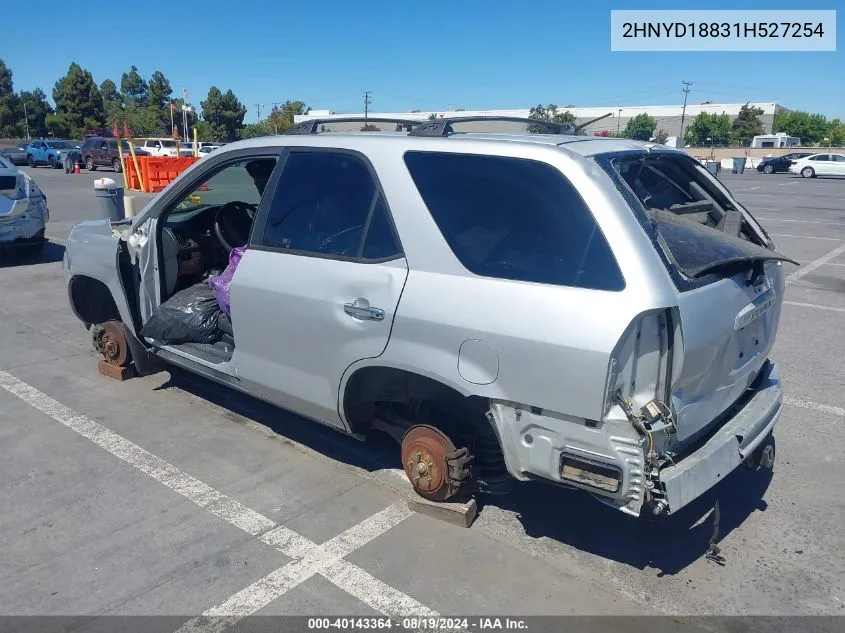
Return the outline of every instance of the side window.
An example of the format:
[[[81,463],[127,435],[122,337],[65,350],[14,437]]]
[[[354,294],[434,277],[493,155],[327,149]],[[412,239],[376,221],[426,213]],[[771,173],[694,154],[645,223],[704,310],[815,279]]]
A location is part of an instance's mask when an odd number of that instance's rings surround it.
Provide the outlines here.
[[[837,162],[845,162],[845,156],[841,155],[832,155],[832,159]]]
[[[363,259],[386,259],[401,254],[401,248],[397,240],[384,198],[380,194],[371,218],[363,248],[362,255]]]
[[[624,280],[611,250],[588,208],[574,187],[557,169],[543,162],[516,158],[466,154],[412,151],[405,154],[405,163],[423,200],[449,246],[465,268],[476,275],[522,281],[614,291],[624,289]]]
[[[234,203],[224,212],[219,215],[219,224],[221,232],[229,245],[238,246],[246,244],[252,227],[253,218],[277,161],[276,157],[262,157],[243,160],[227,165],[211,175],[195,189],[183,197],[181,201],[168,211],[166,221],[172,225],[178,225],[201,213],[208,212],[211,217],[216,217],[220,208],[229,203]]]
[[[362,257],[365,230],[373,213],[369,251],[374,259],[398,254],[398,245],[391,245],[392,230],[382,196],[366,164],[359,158],[351,154],[327,151],[307,152],[293,151],[286,161],[271,204],[261,242],[263,246],[287,249],[307,253],[354,258]],[[385,224],[389,230],[385,236]]]
[[[830,156],[826,155],[818,155],[813,157],[812,157],[808,160],[817,161],[828,161]]]

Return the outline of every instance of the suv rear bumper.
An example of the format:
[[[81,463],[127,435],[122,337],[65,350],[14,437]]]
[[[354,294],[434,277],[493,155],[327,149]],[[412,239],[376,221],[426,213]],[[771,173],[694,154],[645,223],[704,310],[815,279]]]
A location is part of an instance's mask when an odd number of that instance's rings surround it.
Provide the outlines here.
[[[641,439],[627,419],[591,427],[582,420],[533,411],[504,402],[494,402],[490,409],[490,417],[501,443],[508,471],[518,480],[541,479],[590,492],[599,500],[631,515],[639,516],[644,502],[644,484],[645,458]],[[769,435],[781,413],[782,393],[779,369],[769,361],[762,369],[751,396],[742,404],[741,408],[694,451],[659,472],[659,481],[665,492],[669,513],[675,512],[709,490],[743,462]],[[605,476],[618,479],[618,487],[607,486],[601,491],[596,484],[602,480],[593,477],[590,481],[566,479],[562,473],[564,461],[571,458],[596,465]]]
[[[663,468],[660,472],[660,481],[665,490],[670,512],[675,512],[695,499],[717,484],[754,452],[768,437],[781,414],[783,397],[779,369],[773,362],[764,367],[764,374],[755,393],[736,414],[698,449],[674,465]]]

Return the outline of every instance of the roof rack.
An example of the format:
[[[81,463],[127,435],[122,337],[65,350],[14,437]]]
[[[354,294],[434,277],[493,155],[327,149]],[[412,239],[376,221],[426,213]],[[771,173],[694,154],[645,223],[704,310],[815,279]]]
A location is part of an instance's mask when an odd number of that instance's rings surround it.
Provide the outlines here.
[[[355,116],[353,117],[339,117],[312,119],[299,122],[285,132],[286,135],[310,134],[317,134],[320,126],[332,123],[345,123],[360,122],[365,124],[374,123],[396,123],[396,132],[409,131],[424,122],[423,121],[388,117],[371,117]]]
[[[493,115],[489,116],[475,116],[453,117],[427,121],[420,123],[409,132],[409,136],[444,137],[455,133],[452,124],[457,123],[487,121],[499,121],[523,123],[530,126],[544,127],[549,130],[551,134],[576,134],[582,129],[593,123],[613,115],[611,112],[576,126],[529,118]]]

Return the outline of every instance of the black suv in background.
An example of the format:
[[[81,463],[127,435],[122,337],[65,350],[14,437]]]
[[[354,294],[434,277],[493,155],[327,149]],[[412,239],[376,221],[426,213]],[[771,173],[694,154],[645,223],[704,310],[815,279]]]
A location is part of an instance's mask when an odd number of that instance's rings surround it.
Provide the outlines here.
[[[81,148],[82,160],[88,170],[93,171],[100,166],[112,167],[115,172],[121,172],[122,170],[117,144],[117,139],[98,136],[91,136],[86,139]],[[125,141],[121,141],[124,156],[129,156],[129,144]],[[135,152],[136,156],[149,156],[150,154],[144,150],[136,147]]]
[[[791,162],[807,156],[812,155],[812,152],[798,152],[796,153],[791,153],[781,156],[766,158],[760,162],[756,168],[758,172],[762,172],[769,174],[780,172],[787,172]]]

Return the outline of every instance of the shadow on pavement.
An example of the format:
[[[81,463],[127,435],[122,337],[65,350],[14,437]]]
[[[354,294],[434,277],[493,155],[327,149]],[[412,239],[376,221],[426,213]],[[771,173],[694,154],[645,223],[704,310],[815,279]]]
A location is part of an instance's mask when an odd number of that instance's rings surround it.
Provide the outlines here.
[[[641,569],[654,568],[665,574],[675,574],[708,553],[711,542],[721,541],[756,511],[765,511],[767,507],[763,497],[772,479],[772,471],[763,469],[751,471],[741,466],[713,489],[670,517],[633,518],[601,503],[588,494],[542,482],[518,482],[509,494],[501,496],[482,495],[477,498],[480,512],[488,505],[515,512],[528,537],[548,538],[581,550]],[[401,468],[399,447],[393,439],[382,433],[372,433],[362,442],[282,409],[193,375],[176,367],[166,367],[171,378],[157,389],[175,387],[218,405],[231,412],[230,419],[241,424],[240,416],[262,424],[281,436],[302,444],[330,458],[371,472],[387,468]],[[719,526],[714,540],[714,505],[719,500]],[[724,561],[712,564],[730,565],[729,554]]]
[[[65,250],[65,245],[54,242],[45,242],[42,252],[35,256],[25,247],[8,247],[5,249],[0,249],[0,267],[19,266],[61,262],[64,256]]]

